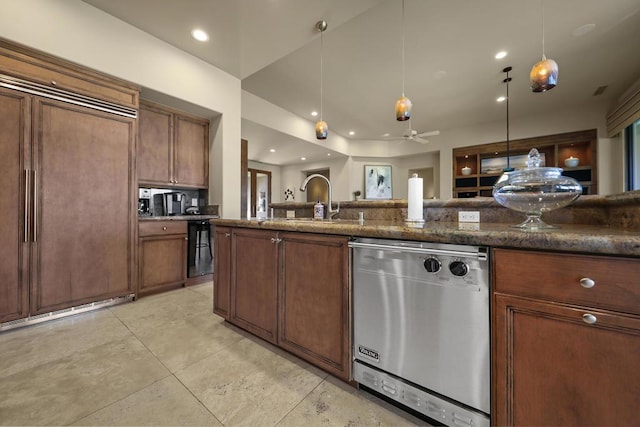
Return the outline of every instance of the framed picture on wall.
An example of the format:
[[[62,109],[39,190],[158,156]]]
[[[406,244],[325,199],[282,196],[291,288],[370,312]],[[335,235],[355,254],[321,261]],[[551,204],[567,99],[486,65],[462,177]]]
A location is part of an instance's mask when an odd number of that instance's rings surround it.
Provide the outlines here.
[[[391,165],[364,165],[365,179],[365,199],[392,199],[392,184]]]

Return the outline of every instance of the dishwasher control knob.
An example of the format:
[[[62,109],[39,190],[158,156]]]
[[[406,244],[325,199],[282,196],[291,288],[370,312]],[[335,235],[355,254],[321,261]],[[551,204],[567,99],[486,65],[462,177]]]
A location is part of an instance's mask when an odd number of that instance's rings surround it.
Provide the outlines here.
[[[462,261],[454,261],[450,263],[449,268],[451,272],[454,276],[458,276],[460,277],[464,276],[468,273],[469,269],[467,265]]]
[[[441,263],[437,258],[433,257],[430,257],[424,260],[424,267],[428,272],[433,273],[437,273],[441,268]]]

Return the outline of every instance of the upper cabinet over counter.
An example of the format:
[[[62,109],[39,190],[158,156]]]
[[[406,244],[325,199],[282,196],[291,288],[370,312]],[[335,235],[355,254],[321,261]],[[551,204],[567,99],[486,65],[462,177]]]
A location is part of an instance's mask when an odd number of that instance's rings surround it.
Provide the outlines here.
[[[563,174],[579,181],[583,188],[583,194],[597,194],[597,131],[593,129],[510,141],[509,148],[510,167],[521,168],[526,166],[526,158],[531,148],[537,148],[545,162],[541,166],[564,168]],[[491,197],[493,186],[506,167],[507,149],[506,142],[493,143],[459,148],[453,150],[453,195],[460,198],[480,196]]]
[[[204,189],[208,188],[209,174],[209,121],[168,107],[142,100],[140,104],[139,123],[139,135],[137,151],[137,162],[138,184],[167,188],[195,188]]]

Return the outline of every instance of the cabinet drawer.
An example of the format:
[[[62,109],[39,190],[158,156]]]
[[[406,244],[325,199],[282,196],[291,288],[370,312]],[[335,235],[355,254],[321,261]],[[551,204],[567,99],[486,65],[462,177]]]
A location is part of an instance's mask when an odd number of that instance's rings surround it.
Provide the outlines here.
[[[170,221],[139,221],[139,237],[157,235],[187,234],[187,222],[178,220]]]
[[[561,254],[501,249],[493,249],[494,284],[496,292],[539,298],[556,302],[584,305],[615,310],[628,313],[640,314],[640,259],[615,257]]]

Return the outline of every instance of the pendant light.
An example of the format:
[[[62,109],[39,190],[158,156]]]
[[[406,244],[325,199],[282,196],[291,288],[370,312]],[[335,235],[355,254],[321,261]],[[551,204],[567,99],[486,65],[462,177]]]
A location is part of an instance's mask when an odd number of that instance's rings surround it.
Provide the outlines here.
[[[510,136],[509,129],[510,131],[509,122],[509,99],[510,101],[509,92],[509,82],[512,80],[508,73],[512,70],[512,66],[508,66],[503,69],[503,72],[506,73],[506,77],[503,81],[506,85],[506,154],[507,158],[506,163],[506,168],[503,169],[503,172],[510,172],[514,171],[514,168],[510,167]]]
[[[315,26],[316,30],[320,32],[321,47],[320,64],[320,117],[319,121],[317,121],[315,126],[316,138],[320,140],[325,140],[328,136],[328,127],[327,123],[323,119],[323,32],[327,29],[327,25],[326,21],[322,20],[317,22]]]
[[[405,17],[405,5],[404,0],[402,0],[402,96],[396,101],[395,108],[395,113],[397,121],[405,121],[411,118],[411,111],[412,105],[411,100],[405,96],[405,23],[404,25]]]
[[[558,64],[553,60],[547,59],[545,55],[545,45],[544,34],[545,30],[544,21],[544,0],[541,0],[542,20],[542,59],[533,66],[530,72],[530,78],[531,88],[533,92],[543,92],[551,89],[555,87],[557,83],[558,71]]]

